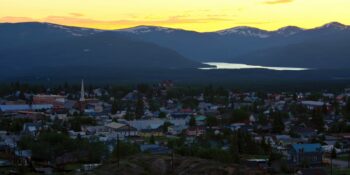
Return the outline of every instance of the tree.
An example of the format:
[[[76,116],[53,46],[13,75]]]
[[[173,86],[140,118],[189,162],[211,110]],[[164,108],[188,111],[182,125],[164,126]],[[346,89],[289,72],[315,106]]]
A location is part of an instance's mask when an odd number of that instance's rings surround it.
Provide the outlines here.
[[[118,101],[116,100],[114,100],[112,106],[111,112],[112,114],[116,114],[119,109],[120,109],[120,105]]]
[[[269,155],[269,164],[271,167],[272,162],[277,160],[281,160],[282,159],[282,155],[278,153],[272,151]]]
[[[25,95],[23,91],[20,91],[19,98],[19,99],[23,100],[27,99],[25,97]]]
[[[149,85],[145,84],[140,84],[138,85],[137,86],[137,90],[141,93],[145,94],[150,91],[150,89]]]
[[[262,125],[266,125],[268,122],[267,117],[262,113],[261,112],[258,116],[258,123]]]
[[[206,102],[208,102],[212,103],[214,99],[215,94],[214,89],[212,85],[208,85],[210,86],[205,87],[204,92],[204,97]]]
[[[244,121],[249,120],[249,113],[246,111],[242,109],[237,109],[232,111],[231,120],[229,120],[233,123],[236,122],[240,122]]]
[[[240,159],[239,150],[237,137],[234,134],[231,139],[230,152],[232,157],[233,163],[240,163]]]
[[[119,152],[117,149],[117,145],[115,148],[112,153],[112,157],[115,158],[118,156],[118,151],[119,153],[119,157],[122,158],[136,154],[140,152],[139,147],[135,144],[134,144],[127,142],[123,141],[119,141]]]
[[[314,111],[313,109],[312,115],[311,122],[314,127],[319,131],[324,131],[324,119],[323,115],[320,110],[315,109]]]
[[[208,116],[206,119],[206,125],[210,127],[210,128],[217,125],[218,123],[218,122],[217,118],[212,116]]]
[[[350,98],[348,98],[347,101],[346,105],[345,105],[344,109],[347,114],[350,114]]]
[[[154,112],[159,110],[160,106],[156,100],[152,99],[149,101],[149,105],[150,111],[153,111]]]
[[[158,117],[161,118],[166,118],[166,113],[164,112],[160,112]]]
[[[341,147],[341,145],[339,141],[336,141],[335,145],[333,146],[336,148],[340,149]]]
[[[332,159],[336,159],[337,157],[337,153],[335,148],[333,148],[331,153],[331,157]]]
[[[328,108],[326,104],[325,104],[322,106],[322,110],[323,114],[327,114],[328,112]]]
[[[162,125],[162,131],[165,133],[169,132],[168,131],[168,127],[173,125],[173,124],[167,121],[163,123],[165,124]]]
[[[149,142],[150,140],[150,144],[155,144],[155,139],[154,135],[151,135]]]
[[[17,133],[21,131],[24,123],[34,122],[29,118],[17,118],[11,119],[7,118],[3,118],[1,119],[0,120],[0,129],[3,130],[12,132],[16,132]]]
[[[137,118],[141,118],[144,114],[144,105],[143,98],[141,97],[139,97],[136,104],[136,108],[135,110],[136,116]]]
[[[194,117],[192,115],[189,121],[189,126],[193,127],[196,126],[196,121]]]
[[[89,117],[77,116],[78,117],[74,117],[69,120],[70,126],[71,124],[71,129],[73,129],[75,131],[81,131],[81,127],[85,125],[96,125],[96,120],[93,118]]]
[[[127,120],[131,120],[134,119],[134,115],[132,114],[131,109],[130,103],[127,103],[127,107],[125,116],[123,117]]]
[[[78,159],[75,161],[86,162],[91,162],[95,163],[100,162],[102,158],[106,156],[108,151],[106,145],[100,142],[91,142],[85,139],[72,139],[67,135],[59,133],[51,132],[46,132],[40,134],[36,140],[28,136],[22,137],[18,144],[21,149],[28,149],[32,150],[33,155],[33,159],[39,160],[50,161],[54,163],[63,163],[61,162],[57,162],[57,158],[66,155],[70,155],[75,157]]]
[[[182,101],[183,108],[189,108],[193,109],[197,108],[197,107],[199,103],[197,99],[190,97],[188,98],[186,98],[183,100]]]
[[[275,114],[274,116],[273,114],[273,119],[272,128],[273,132],[278,133],[282,132],[283,131],[285,127],[281,116],[280,114]]]

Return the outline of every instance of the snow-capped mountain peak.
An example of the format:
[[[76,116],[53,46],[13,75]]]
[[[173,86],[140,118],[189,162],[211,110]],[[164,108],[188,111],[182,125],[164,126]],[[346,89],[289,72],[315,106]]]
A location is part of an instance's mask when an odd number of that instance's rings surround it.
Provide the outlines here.
[[[127,32],[135,34],[142,34],[152,32],[159,32],[170,33],[176,30],[174,29],[164,27],[152,26],[139,26],[135,27],[123,29],[118,30],[116,31],[120,31]]]
[[[60,25],[56,24],[48,23],[44,23],[49,27],[59,29],[64,31],[72,35],[73,36],[80,37],[82,36],[93,35],[97,33],[101,32],[104,30],[93,29],[77,27],[73,27]]]
[[[267,31],[256,28],[249,27],[245,26],[240,26],[242,27],[236,27],[229,29],[222,30],[215,32],[218,33],[220,35],[232,35],[236,34],[237,35],[253,37],[262,38],[267,38],[271,36],[269,32]]]
[[[328,23],[320,27],[316,28],[317,29],[330,29],[343,30],[350,29],[350,27],[338,22],[330,22],[332,23]]]
[[[285,36],[291,36],[303,31],[304,31],[304,29],[294,26],[288,26],[281,28],[275,31],[277,34]]]

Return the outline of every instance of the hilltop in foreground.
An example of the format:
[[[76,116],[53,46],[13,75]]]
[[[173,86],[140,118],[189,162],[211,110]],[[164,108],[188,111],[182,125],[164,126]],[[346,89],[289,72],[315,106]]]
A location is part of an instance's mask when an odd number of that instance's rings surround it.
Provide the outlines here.
[[[202,159],[190,157],[174,156],[174,167],[172,168],[171,164],[172,160],[171,156],[141,155],[136,155],[138,156],[133,156],[121,162],[120,169],[118,169],[117,163],[111,163],[104,165],[94,172],[99,175],[110,175],[114,174],[123,175],[127,175],[134,174],[132,175],[151,174],[164,175],[168,174],[183,175],[181,174],[201,175],[205,174],[209,175],[213,174],[217,175],[221,175],[246,174],[244,175],[256,174],[258,173],[262,175],[264,174],[263,172],[256,170],[249,169],[238,165],[232,164],[225,164],[213,161]]]

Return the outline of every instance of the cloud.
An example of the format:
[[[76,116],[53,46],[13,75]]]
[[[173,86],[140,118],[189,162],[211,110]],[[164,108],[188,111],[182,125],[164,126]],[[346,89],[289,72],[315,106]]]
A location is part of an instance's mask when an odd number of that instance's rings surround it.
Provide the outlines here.
[[[19,22],[26,22],[33,21],[33,20],[32,18],[24,17],[16,17],[10,16],[6,16],[1,18],[0,17],[0,22],[12,22],[10,23],[14,22],[12,23]]]
[[[79,16],[70,14],[72,16],[48,16],[44,18],[35,18],[17,17],[13,17],[9,16],[0,18],[0,22],[27,22],[32,21],[53,23],[66,25],[81,26],[97,26],[122,27],[128,26],[147,25],[170,25],[181,24],[202,23],[206,23],[214,21],[230,21],[234,19],[217,16],[207,16],[200,18],[191,18],[187,15],[171,16],[167,18],[163,19],[151,19],[153,18],[145,19],[137,19],[115,20],[111,21],[101,20],[97,20]]]
[[[294,1],[295,0],[268,0],[262,3],[272,5],[277,4],[281,4],[290,3]]]
[[[74,13],[68,13],[72,16],[79,17],[84,16],[84,15],[80,13],[76,13],[72,12]]]

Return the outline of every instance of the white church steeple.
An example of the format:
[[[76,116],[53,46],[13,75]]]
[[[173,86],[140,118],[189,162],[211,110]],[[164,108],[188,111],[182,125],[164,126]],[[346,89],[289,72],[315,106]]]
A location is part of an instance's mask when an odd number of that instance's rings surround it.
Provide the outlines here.
[[[84,80],[82,80],[81,84],[81,88],[80,101],[85,101],[84,95],[85,97],[84,86]]]

